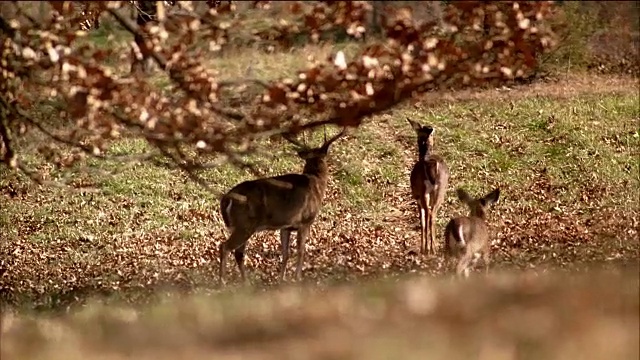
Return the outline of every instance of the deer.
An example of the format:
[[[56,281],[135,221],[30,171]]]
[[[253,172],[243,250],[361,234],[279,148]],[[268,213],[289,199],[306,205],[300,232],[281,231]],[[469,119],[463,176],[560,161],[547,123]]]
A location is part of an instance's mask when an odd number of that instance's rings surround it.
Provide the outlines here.
[[[302,173],[292,173],[246,181],[236,185],[220,198],[220,211],[225,225],[230,234],[226,240],[219,245],[220,267],[220,282],[225,285],[226,258],[232,250],[243,282],[246,282],[244,263],[246,245],[250,237],[256,232],[279,230],[280,236],[282,261],[279,273],[279,282],[283,281],[288,260],[291,232],[297,231],[297,256],[296,279],[300,281],[304,257],[305,243],[310,233],[310,228],[320,211],[327,186],[329,176],[327,160],[328,151],[331,144],[346,134],[346,127],[341,132],[326,141],[319,147],[311,148],[299,142],[288,134],[282,136],[295,146],[298,157],[306,161]]]
[[[468,277],[470,269],[476,267],[479,259],[482,258],[485,269],[485,273],[489,273],[490,251],[489,234],[486,219],[486,214],[489,207],[498,201],[500,194],[500,189],[496,188],[485,196],[480,198],[472,198],[463,188],[458,188],[456,192],[459,200],[468,206],[470,211],[468,216],[462,216],[451,219],[445,229],[445,250],[444,252],[447,264],[453,259],[457,259],[456,269],[456,275],[461,276]]]
[[[407,117],[408,121],[417,134],[418,158],[414,165],[410,174],[410,185],[413,198],[417,203],[419,212],[421,232],[421,237],[420,254],[435,252],[434,244],[435,240],[434,224],[437,213],[444,200],[450,175],[448,167],[443,158],[433,153],[433,137],[434,129],[430,126],[423,126]],[[427,246],[427,237],[429,240],[429,246]]]

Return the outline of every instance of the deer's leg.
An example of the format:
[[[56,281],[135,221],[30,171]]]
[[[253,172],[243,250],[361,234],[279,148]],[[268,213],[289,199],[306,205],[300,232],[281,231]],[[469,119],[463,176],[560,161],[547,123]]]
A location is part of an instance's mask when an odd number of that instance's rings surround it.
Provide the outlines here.
[[[297,249],[298,255],[296,271],[296,277],[298,281],[301,279],[302,265],[303,267],[306,238],[307,239],[310,232],[310,226],[305,226],[298,229],[297,236]]]
[[[425,208],[419,205],[420,226],[421,232],[421,237],[420,252],[421,254],[425,254],[426,250],[426,213]]]
[[[452,262],[452,258],[454,255],[451,245],[453,241],[452,236],[449,232],[445,231],[445,237],[444,235],[445,241],[444,246],[443,248],[445,269],[450,270]]]
[[[433,252],[434,256],[436,254],[435,247],[435,220],[438,208],[438,206],[433,205],[429,213],[429,226],[430,244],[430,248]]]
[[[427,216],[426,209],[423,203],[424,199],[419,199],[419,198],[415,200],[418,202],[418,212],[420,216],[420,254],[424,254],[426,252],[427,242]]]
[[[434,220],[434,213],[433,209],[429,207],[427,211],[427,222],[429,241],[429,249],[428,253],[431,254],[431,253],[435,254],[434,241],[434,228],[433,224]]]
[[[430,231],[429,226],[431,215],[431,203],[430,205],[431,199],[430,194],[426,193],[424,196],[422,206],[424,214],[421,219],[422,233],[423,233],[422,237],[423,249],[422,253],[430,253],[430,249],[427,245],[427,240],[428,232]]]
[[[291,231],[283,228],[280,232],[281,248],[282,258],[282,262],[279,276],[279,280],[283,282],[289,255],[290,237]]]
[[[242,281],[244,282],[246,281],[244,265],[246,242],[239,247],[234,250],[234,255],[237,265],[239,269]]]
[[[235,250],[244,245],[253,233],[253,231],[244,229],[236,228],[232,232],[228,239],[220,245],[219,249],[220,261],[220,271],[219,275],[221,284],[225,284],[226,264],[226,259],[229,252]]]
[[[224,276],[225,278],[226,268],[226,258],[227,252],[225,244],[225,242],[224,242],[220,244],[219,249],[219,259],[220,263],[219,276],[219,280],[222,285],[226,284],[225,283]]]
[[[459,276],[463,275],[466,279],[469,275],[469,267],[470,263],[472,260],[473,254],[465,252],[459,260],[456,267],[456,274]]]
[[[485,268],[485,274],[488,274],[490,265],[490,252],[487,250],[485,250],[482,255],[483,264]]]

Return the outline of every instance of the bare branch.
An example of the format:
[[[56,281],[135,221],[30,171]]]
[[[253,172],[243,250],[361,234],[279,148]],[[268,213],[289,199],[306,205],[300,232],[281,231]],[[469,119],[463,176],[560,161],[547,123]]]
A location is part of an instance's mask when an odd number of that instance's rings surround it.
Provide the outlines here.
[[[0,31],[1,31],[7,34],[10,38],[14,38],[16,33],[16,32],[5,19],[0,16]]]
[[[283,138],[297,147],[301,149],[306,149],[309,147],[301,143],[293,137],[293,134],[289,133],[283,133],[282,136]]]
[[[100,192],[100,190],[96,188],[90,187],[70,187],[70,185],[62,182],[45,180],[37,173],[30,169],[20,161],[17,161],[17,169],[38,185],[75,191],[86,193],[87,192]]]
[[[141,36],[142,32],[138,25],[125,16],[121,14],[120,9],[108,9],[109,13],[114,16],[123,27],[133,34],[137,34]],[[165,58],[161,55],[154,51],[148,48],[148,52],[150,55],[162,69],[167,70],[167,62]]]
[[[5,154],[4,153],[3,159],[4,163],[11,168],[13,168],[16,166],[16,162],[15,153],[12,144],[12,138],[10,130],[8,124],[8,118],[4,112],[8,111],[4,107],[0,110],[4,113],[1,114],[0,123],[0,140],[2,140],[4,150]]]
[[[158,147],[161,153],[168,158],[173,160],[174,164],[176,164],[180,170],[181,170],[195,183],[201,186],[208,191],[218,196],[222,193],[211,188],[207,182],[199,176],[186,164],[179,158],[163,147]]]
[[[230,80],[222,81],[218,82],[218,86],[222,88],[224,87],[233,86],[237,86],[243,84],[252,83],[260,86],[266,89],[270,87],[270,86],[267,82],[257,79],[238,79],[236,80]]]
[[[17,14],[25,18],[30,21],[30,26],[32,26],[36,28],[40,28],[39,22],[37,21],[22,9],[18,2],[19,1],[12,1],[12,3]]]
[[[56,135],[52,133],[48,130],[41,124],[37,121],[32,118],[25,112],[16,106],[10,106],[3,97],[0,97],[0,101],[2,101],[3,105],[9,107],[24,120],[24,121],[33,126],[45,135],[57,142],[71,146],[80,149],[86,153],[94,155],[95,149],[94,147],[87,146],[82,144]]]
[[[229,109],[220,108],[213,105],[212,109],[216,112],[221,115],[237,121],[241,121],[246,119],[246,115],[243,114],[238,111]]]
[[[18,127],[33,127],[53,141],[99,158],[127,162],[128,158],[114,158],[98,152],[123,135],[146,140],[155,149],[147,154],[137,154],[131,158],[180,169],[201,185],[204,181],[199,173],[225,162],[259,175],[254,166],[244,161],[246,155],[259,149],[258,142],[279,134],[298,147],[305,147],[294,135],[331,124],[344,128],[358,128],[366,118],[389,109],[418,94],[443,88],[506,83],[535,71],[536,60],[550,45],[549,31],[543,24],[549,12],[547,2],[452,2],[445,9],[441,22],[422,23],[415,20],[410,10],[402,9],[382,14],[381,27],[384,39],[372,39],[349,59],[336,63],[333,55],[283,79],[273,80],[256,79],[247,71],[244,78],[219,81],[206,58],[207,51],[216,54],[229,42],[229,28],[243,26],[243,17],[226,17],[234,7],[225,5],[200,17],[186,10],[170,14],[156,26],[143,27],[124,14],[123,10],[100,5],[91,8],[93,15],[108,14],[136,39],[135,55],[153,59],[171,81],[170,91],[159,89],[153,79],[136,72],[123,75],[105,65],[105,59],[121,58],[122,52],[116,47],[106,49],[76,40],[87,33],[77,32],[77,16],[65,11],[39,29],[27,20],[11,39],[9,22],[0,22],[4,41],[0,45],[7,70],[2,75],[3,106],[13,104]],[[308,34],[314,42],[326,31],[345,30],[349,36],[361,37],[367,32],[365,20],[370,4],[363,2],[323,2],[319,3],[296,3],[291,8],[298,16],[291,22],[275,22],[274,27],[255,33],[256,37],[285,44],[301,34]],[[34,114],[23,111],[39,101],[54,98],[61,118],[70,120],[67,128],[53,130]],[[238,107],[238,93],[253,85],[261,94],[246,93],[253,98]],[[7,143],[9,135],[3,135],[2,146],[16,153],[15,143]],[[45,157],[57,160],[61,158],[55,149]],[[3,133],[8,133],[9,125],[5,120]]]

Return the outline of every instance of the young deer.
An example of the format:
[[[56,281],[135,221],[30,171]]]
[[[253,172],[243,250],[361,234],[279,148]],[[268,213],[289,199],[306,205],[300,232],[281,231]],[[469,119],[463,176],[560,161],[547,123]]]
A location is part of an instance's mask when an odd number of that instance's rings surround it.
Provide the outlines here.
[[[298,148],[297,155],[306,161],[302,174],[288,174],[242,182],[234,187],[221,198],[220,209],[225,225],[230,232],[229,238],[220,245],[220,280],[224,285],[226,259],[229,252],[233,251],[243,281],[245,281],[244,258],[246,243],[254,233],[266,230],[280,230],[282,261],[279,277],[280,281],[284,280],[285,271],[289,255],[290,235],[292,231],[297,231],[297,261],[296,278],[300,280],[304,255],[305,243],[310,231],[310,227],[320,211],[329,176],[326,158],[330,145],[345,134],[344,130],[317,148],[310,148],[287,136],[284,137]]]
[[[410,182],[412,194],[418,205],[421,229],[421,254],[435,252],[434,245],[435,236],[434,231],[434,225],[437,212],[444,199],[449,178],[449,170],[443,158],[432,153],[433,143],[433,128],[429,126],[422,126],[414,121],[407,119],[417,134],[417,141],[419,157],[412,170],[410,176]],[[427,236],[429,236],[430,246],[427,248]]]
[[[500,190],[497,188],[490,193],[481,198],[475,199],[470,197],[463,189],[459,188],[457,191],[458,198],[470,208],[470,216],[453,218],[447,225],[445,229],[445,257],[448,263],[451,257],[457,259],[456,271],[457,275],[469,276],[470,268],[475,267],[479,258],[482,257],[485,268],[488,272],[490,252],[489,234],[486,222],[486,215],[487,209],[499,200]]]

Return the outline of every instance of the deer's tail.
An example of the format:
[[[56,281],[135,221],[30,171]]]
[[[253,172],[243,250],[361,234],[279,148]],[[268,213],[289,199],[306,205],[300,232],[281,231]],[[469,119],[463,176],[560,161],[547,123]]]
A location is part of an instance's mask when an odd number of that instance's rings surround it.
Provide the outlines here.
[[[230,211],[233,203],[231,198],[226,196],[221,198],[220,205],[220,211],[224,222],[226,227],[230,227]]]
[[[459,246],[464,247],[466,246],[466,243],[464,237],[464,233],[463,228],[460,224],[457,229],[456,236],[457,234],[456,239],[458,240]]]

